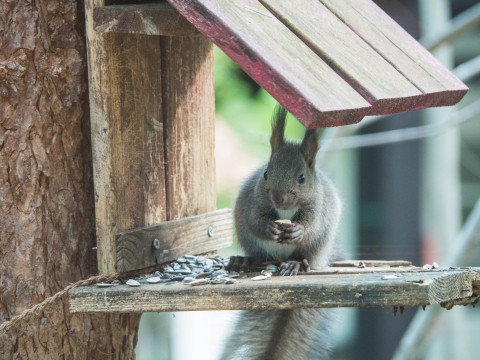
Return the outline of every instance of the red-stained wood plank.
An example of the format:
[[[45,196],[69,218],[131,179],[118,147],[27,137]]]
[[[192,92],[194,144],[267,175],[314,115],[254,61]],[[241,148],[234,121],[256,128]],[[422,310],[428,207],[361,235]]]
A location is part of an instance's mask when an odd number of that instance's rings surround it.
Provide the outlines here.
[[[354,31],[426,95],[418,108],[437,106],[447,106],[455,104],[463,98],[468,89],[456,76],[447,69],[432,55],[374,3],[369,0],[319,0],[328,8],[343,22]]]
[[[385,114],[414,109],[420,106],[424,96],[422,92],[399,72],[358,35],[347,26],[334,14],[320,2],[309,0],[296,0],[294,6],[290,0],[259,0],[294,33],[320,57],[324,60],[358,92],[373,105],[370,114]]]
[[[193,0],[167,0],[196,27],[223,50],[247,72],[256,81],[268,91],[307,127],[334,126],[356,123],[370,111],[370,104],[296,36],[270,12],[256,0],[230,1]]]

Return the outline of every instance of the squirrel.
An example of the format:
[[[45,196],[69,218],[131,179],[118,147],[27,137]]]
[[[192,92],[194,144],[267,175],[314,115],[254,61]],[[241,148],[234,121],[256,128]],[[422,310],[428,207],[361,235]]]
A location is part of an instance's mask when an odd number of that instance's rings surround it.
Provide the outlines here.
[[[339,256],[336,244],[336,235],[341,215],[341,202],[339,194],[330,179],[316,168],[315,159],[319,148],[318,141],[318,133],[314,130],[307,130],[300,145],[284,140],[287,110],[278,104],[272,118],[271,155],[268,163],[255,171],[244,183],[236,200],[234,211],[235,225],[238,241],[248,258],[234,257],[238,269],[238,260],[244,262],[272,260],[282,262],[279,268],[280,275],[295,275],[300,271],[308,271],[310,267],[328,266],[331,261]],[[293,309],[291,310],[257,311],[245,311],[240,317],[233,333],[227,343],[222,359],[255,359],[259,360],[274,359],[326,359],[330,351],[328,335],[329,313],[327,309]],[[275,220],[291,220],[280,223]],[[231,259],[229,267],[235,266]]]

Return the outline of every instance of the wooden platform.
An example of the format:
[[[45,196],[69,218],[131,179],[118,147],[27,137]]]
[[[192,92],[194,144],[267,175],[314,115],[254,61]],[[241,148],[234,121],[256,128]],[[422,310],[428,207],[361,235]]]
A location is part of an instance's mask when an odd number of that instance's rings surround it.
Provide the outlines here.
[[[376,267],[372,268],[340,267],[332,267],[315,270],[295,277],[274,277],[261,281],[252,281],[251,278],[240,279],[234,284],[192,286],[186,285],[145,284],[138,287],[119,285],[109,288],[100,288],[95,285],[70,289],[70,311],[75,313],[82,312],[149,312],[215,310],[265,310],[322,307],[388,307],[425,306],[438,303],[449,309],[454,305],[475,303],[480,296],[480,268],[454,268],[427,270],[416,267]]]

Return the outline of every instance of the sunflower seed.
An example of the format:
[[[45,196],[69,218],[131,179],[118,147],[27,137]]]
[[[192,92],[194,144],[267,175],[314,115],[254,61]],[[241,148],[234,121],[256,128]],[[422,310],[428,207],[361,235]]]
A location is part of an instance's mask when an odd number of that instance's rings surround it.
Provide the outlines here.
[[[265,274],[259,275],[251,278],[251,280],[256,281],[265,280],[271,277],[271,273],[267,273]]]
[[[185,284],[189,284],[197,279],[193,278],[195,277],[186,277],[183,279],[183,283]]]
[[[205,279],[198,279],[194,281],[190,282],[191,287],[192,286],[195,286],[204,285],[209,283],[209,280],[204,278]]]
[[[112,287],[115,285],[111,283],[97,283],[97,285],[96,283],[97,287],[104,288]]]
[[[161,282],[161,278],[157,276],[153,277],[151,277],[146,279],[147,282],[153,284]]]
[[[381,279],[384,280],[393,280],[398,278],[398,275],[383,275]]]
[[[130,279],[126,281],[126,283],[127,285],[132,287],[136,287],[140,286],[140,282],[137,282],[139,281],[132,279]]]

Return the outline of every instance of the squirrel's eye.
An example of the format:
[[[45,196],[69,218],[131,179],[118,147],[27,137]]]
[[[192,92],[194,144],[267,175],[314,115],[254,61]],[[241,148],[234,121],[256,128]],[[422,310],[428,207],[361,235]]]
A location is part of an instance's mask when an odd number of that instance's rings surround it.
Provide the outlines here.
[[[267,180],[267,171],[265,171],[264,175],[264,179]]]
[[[298,178],[298,182],[301,184],[303,184],[305,182],[305,178],[303,174],[300,174]]]

